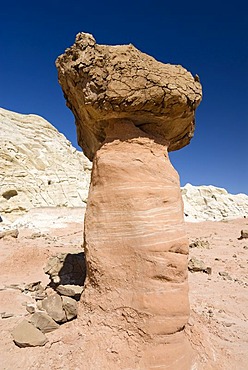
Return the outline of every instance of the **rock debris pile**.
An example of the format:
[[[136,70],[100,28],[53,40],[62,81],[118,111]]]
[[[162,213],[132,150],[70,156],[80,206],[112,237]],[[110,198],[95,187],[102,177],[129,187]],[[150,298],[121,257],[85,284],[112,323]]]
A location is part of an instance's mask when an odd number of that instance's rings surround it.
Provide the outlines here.
[[[23,319],[12,332],[14,342],[20,347],[43,346],[47,341],[45,334],[50,332],[59,328],[61,324],[76,318],[78,310],[77,306],[84,287],[84,283],[86,272],[84,253],[60,253],[60,254],[50,257],[44,270],[50,277],[50,283],[47,287],[43,287],[40,281],[28,284],[22,287],[13,285],[8,288],[19,289],[25,294],[30,295],[35,302],[26,304],[26,310],[32,315],[27,319]]]

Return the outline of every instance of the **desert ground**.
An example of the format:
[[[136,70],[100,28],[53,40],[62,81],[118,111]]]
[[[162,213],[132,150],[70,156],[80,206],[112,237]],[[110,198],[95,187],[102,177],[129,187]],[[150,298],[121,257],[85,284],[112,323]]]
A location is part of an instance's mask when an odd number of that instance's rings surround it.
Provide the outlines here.
[[[49,257],[62,252],[81,252],[83,240],[83,226],[84,208],[53,208],[47,209],[43,208],[30,211],[27,215],[16,223],[19,233],[17,239],[9,236],[0,239],[0,370],[32,370],[39,369],[60,370],[91,370],[84,367],[84,343],[86,339],[80,327],[80,317],[72,321],[61,325],[59,329],[47,334],[48,342],[42,347],[32,347],[20,348],[13,343],[12,331],[20,321],[30,316],[26,309],[26,304],[34,301],[30,294],[23,292],[20,288],[27,284],[40,281],[44,287],[49,283],[49,279],[43,270]],[[189,272],[189,290],[191,310],[191,315],[186,330],[188,336],[196,353],[195,363],[191,370],[248,370],[248,271],[247,267],[248,255],[248,239],[240,239],[240,233],[242,229],[248,229],[248,219],[243,218],[228,221],[188,223],[185,224],[191,246],[189,252],[189,258],[195,258],[202,261],[204,266],[203,271]]]

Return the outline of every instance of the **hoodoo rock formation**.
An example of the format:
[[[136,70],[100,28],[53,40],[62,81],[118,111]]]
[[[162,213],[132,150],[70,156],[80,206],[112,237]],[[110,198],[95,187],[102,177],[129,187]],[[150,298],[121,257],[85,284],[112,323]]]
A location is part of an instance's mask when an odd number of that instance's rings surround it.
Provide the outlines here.
[[[81,300],[81,311],[79,316],[85,337],[85,355],[84,367],[88,369],[165,369],[182,370],[191,368],[191,353],[184,331],[189,314],[187,271],[188,243],[184,227],[182,202],[178,175],[168,159],[168,151],[179,149],[189,143],[194,131],[194,113],[201,100],[201,87],[198,77],[194,78],[183,67],[164,64],[141,52],[131,45],[115,46],[98,45],[90,34],[79,33],[74,45],[56,60],[59,78],[68,106],[75,115],[79,143],[89,159],[93,159],[93,168],[85,220],[85,238],[84,243],[87,265],[86,285]]]

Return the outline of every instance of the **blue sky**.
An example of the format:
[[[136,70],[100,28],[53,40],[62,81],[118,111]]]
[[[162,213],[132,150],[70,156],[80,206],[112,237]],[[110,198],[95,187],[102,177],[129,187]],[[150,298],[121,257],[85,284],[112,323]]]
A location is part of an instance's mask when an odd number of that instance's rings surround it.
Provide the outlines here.
[[[166,1],[158,0],[92,1],[60,0],[1,2],[0,40],[1,44],[0,59],[0,107],[22,113],[33,113],[43,116],[68,138],[76,146],[76,133],[73,116],[65,104],[61,89],[57,81],[57,72],[55,66],[55,60],[65,49],[73,44],[76,34],[81,31],[92,33],[99,44],[125,44],[130,43],[164,63],[181,64],[194,74],[198,74],[202,83],[204,96],[196,114],[196,133],[190,145],[170,155],[172,162],[180,174],[182,185],[189,182],[195,185],[212,185],[224,187],[231,193],[248,193],[248,37],[247,7],[244,1],[227,2],[219,1]]]

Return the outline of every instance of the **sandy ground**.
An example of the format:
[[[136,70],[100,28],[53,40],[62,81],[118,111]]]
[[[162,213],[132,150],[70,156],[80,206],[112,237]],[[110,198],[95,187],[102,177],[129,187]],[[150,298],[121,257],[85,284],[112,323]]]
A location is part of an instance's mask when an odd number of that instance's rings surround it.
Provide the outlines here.
[[[0,240],[0,313],[4,312],[14,314],[9,318],[0,318],[0,370],[34,370],[38,369],[55,370],[89,370],[84,367],[83,354],[84,333],[81,332],[78,319],[63,325],[57,330],[47,335],[49,341],[44,347],[26,348],[18,348],[13,342],[11,332],[18,322],[29,316],[24,305],[32,301],[32,297],[8,286],[12,284],[22,285],[40,280],[45,286],[48,282],[48,277],[44,274],[43,269],[49,256],[62,252],[81,251],[83,235],[82,229],[84,209],[43,209],[33,211],[18,223],[19,235],[17,239],[9,237]],[[248,219],[239,219],[226,222],[215,222],[187,223],[186,226],[190,241],[201,240],[209,242],[202,248],[190,248],[190,257],[195,257],[203,261],[207,267],[211,267],[212,271],[211,275],[201,272],[189,273],[191,316],[186,331],[196,352],[196,361],[191,370],[248,370],[248,239],[239,240],[241,229],[248,229]]]

